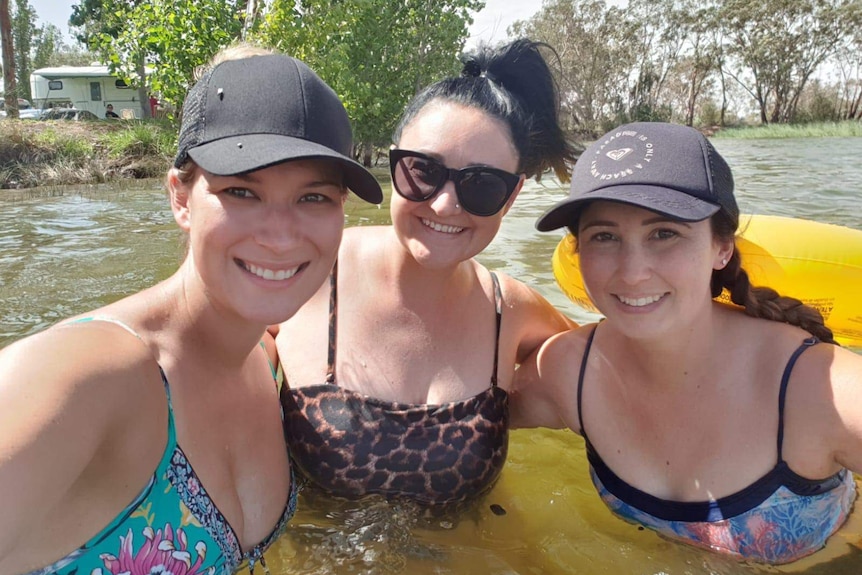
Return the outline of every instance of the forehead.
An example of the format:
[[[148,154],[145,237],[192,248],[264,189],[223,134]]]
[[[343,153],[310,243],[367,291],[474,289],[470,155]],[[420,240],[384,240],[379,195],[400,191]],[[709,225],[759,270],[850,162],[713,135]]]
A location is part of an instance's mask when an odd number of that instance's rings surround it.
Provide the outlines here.
[[[510,171],[517,171],[519,159],[508,127],[500,120],[477,108],[440,100],[434,100],[424,107],[410,123],[405,126],[402,132],[398,147],[422,152],[439,157],[448,165],[455,168],[474,164],[491,166]]]
[[[605,220],[616,222],[631,221],[637,223],[663,221],[684,223],[676,219],[645,208],[622,202],[607,200],[590,201],[581,211],[580,216],[581,225],[589,220]]]

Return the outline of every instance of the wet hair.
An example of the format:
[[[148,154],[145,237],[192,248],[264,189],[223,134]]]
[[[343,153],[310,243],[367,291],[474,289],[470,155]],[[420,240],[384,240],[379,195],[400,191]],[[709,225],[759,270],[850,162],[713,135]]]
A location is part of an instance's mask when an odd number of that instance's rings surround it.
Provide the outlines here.
[[[838,345],[831,330],[825,326],[822,314],[815,308],[805,304],[798,299],[781,295],[772,288],[751,285],[747,272],[743,269],[740,254],[735,242],[735,238],[738,228],[738,218],[722,208],[709,219],[713,236],[720,241],[734,241],[734,252],[723,269],[713,270],[710,285],[712,298],[718,298],[726,288],[732,303],[743,308],[745,313],[749,316],[777,321],[800,327],[824,342]],[[578,234],[578,220],[569,224],[568,229],[577,240]]]
[[[566,135],[559,122],[560,109],[558,85],[542,52],[543,49],[557,55],[549,45],[524,39],[520,39],[500,47],[480,46],[476,52],[460,56],[463,67],[461,76],[443,79],[426,87],[407,106],[395,130],[393,141],[398,142],[404,129],[430,104],[443,101],[478,109],[497,119],[508,127],[514,147],[519,157],[519,171],[538,181],[546,170],[553,169],[561,183],[570,180],[570,166],[577,158],[578,150]]]
[[[711,281],[711,294],[713,298],[719,297],[725,288],[729,292],[731,302],[744,308],[746,314],[755,317],[778,321],[800,327],[825,342],[836,344],[832,331],[825,326],[822,314],[816,309],[795,298],[781,295],[772,288],[752,286],[747,272],[743,269],[740,255],[734,241],[734,251],[724,269],[713,270]],[[732,217],[722,209],[709,219],[714,237],[723,241],[733,240],[737,230],[737,225]]]

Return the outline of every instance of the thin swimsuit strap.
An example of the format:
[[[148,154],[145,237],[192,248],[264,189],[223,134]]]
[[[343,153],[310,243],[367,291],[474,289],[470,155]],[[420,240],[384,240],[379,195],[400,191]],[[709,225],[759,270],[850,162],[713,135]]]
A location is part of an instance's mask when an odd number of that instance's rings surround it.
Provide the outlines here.
[[[258,562],[263,568],[266,574],[270,575],[263,554],[281,533],[289,520],[295,514],[298,492],[298,486],[293,468],[290,469],[290,489],[284,509],[272,532],[263,540],[244,553],[238,543],[239,539],[233,527],[227,520],[201,484],[199,478],[189,464],[188,472],[198,483],[199,494],[183,495],[186,490],[186,483],[182,481],[175,484],[182,500],[192,511],[192,517],[215,517],[213,524],[201,526],[218,542],[222,541],[218,534],[221,525],[230,532],[237,543],[240,564],[246,560],[249,572],[253,575]],[[168,416],[168,435],[165,452],[161,466],[167,461],[177,457],[176,453],[181,454],[183,460],[188,461],[177,440],[174,410],[172,404],[171,389],[163,368],[157,363],[167,400]],[[91,316],[74,319],[60,326],[97,321],[112,323],[124,329],[144,343],[143,338],[131,327],[118,319],[106,316]],[[270,360],[264,342],[258,342],[265,355],[273,378],[277,378],[277,371]],[[120,517],[107,527],[107,531],[119,524],[125,517]],[[205,501],[201,507],[194,504],[202,497]],[[284,412],[280,402],[280,410],[282,422],[284,421]],[[228,549],[225,555],[231,555]]]
[[[821,341],[816,337],[812,336],[804,341],[794,352],[789,359],[782,376],[779,395],[779,416],[777,440],[778,462],[783,462],[783,455],[782,450],[784,430],[784,411],[787,388],[792,370],[799,356],[807,349]]]
[[[778,464],[783,462],[784,410],[786,399],[786,393],[792,371],[800,355],[805,351],[820,341],[817,337],[812,336],[804,340],[800,346],[796,348],[787,363],[783,372],[780,387],[778,402],[778,417],[777,446]],[[583,356],[578,379],[577,399],[578,417],[581,433],[586,443],[590,443],[584,426],[582,412],[582,397],[587,361],[597,328],[598,323],[589,335]]]
[[[325,380],[326,384],[335,384],[336,341],[337,337],[337,268],[338,264],[337,259],[330,275],[329,334],[327,368],[327,372]],[[495,272],[489,272],[492,279],[494,290],[496,321],[496,331],[493,368],[491,380],[491,386],[496,388],[498,381],[499,344],[501,332],[502,310],[502,293],[499,280]]]
[[[589,440],[584,426],[582,414],[582,398],[583,384],[585,377],[586,366],[590,351],[598,325],[596,324],[589,336],[587,342],[584,352],[579,372],[577,394],[577,404],[579,425],[582,437],[584,438],[585,442],[589,444]]]

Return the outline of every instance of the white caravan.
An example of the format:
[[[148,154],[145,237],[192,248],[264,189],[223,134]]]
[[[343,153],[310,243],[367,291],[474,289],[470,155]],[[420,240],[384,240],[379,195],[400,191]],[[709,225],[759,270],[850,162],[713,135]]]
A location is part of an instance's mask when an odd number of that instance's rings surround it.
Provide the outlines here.
[[[111,74],[107,66],[62,66],[37,69],[30,76],[32,100],[34,106],[42,109],[61,106],[87,110],[104,119],[107,105],[112,103],[114,111],[122,118],[139,118],[143,115],[137,88],[130,87],[121,79]]]

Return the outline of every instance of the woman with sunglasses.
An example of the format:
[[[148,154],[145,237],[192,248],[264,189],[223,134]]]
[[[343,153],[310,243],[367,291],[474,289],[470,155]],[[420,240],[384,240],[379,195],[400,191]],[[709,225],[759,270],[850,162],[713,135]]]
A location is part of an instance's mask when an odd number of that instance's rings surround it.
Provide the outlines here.
[[[345,235],[331,280],[297,316],[280,326],[277,343],[287,383],[282,392],[286,430],[293,460],[312,483],[333,495],[353,498],[372,493],[434,505],[475,499],[494,483],[506,458],[509,425],[508,394],[515,366],[550,336],[573,325],[532,289],[502,274],[493,274],[474,259],[493,239],[527,177],[539,178],[549,168],[564,182],[575,151],[558,124],[558,91],[539,44],[521,40],[497,49],[486,48],[464,59],[463,74],[428,86],[408,106],[396,130],[390,160],[394,192],[390,203],[392,226],[352,228]]]

